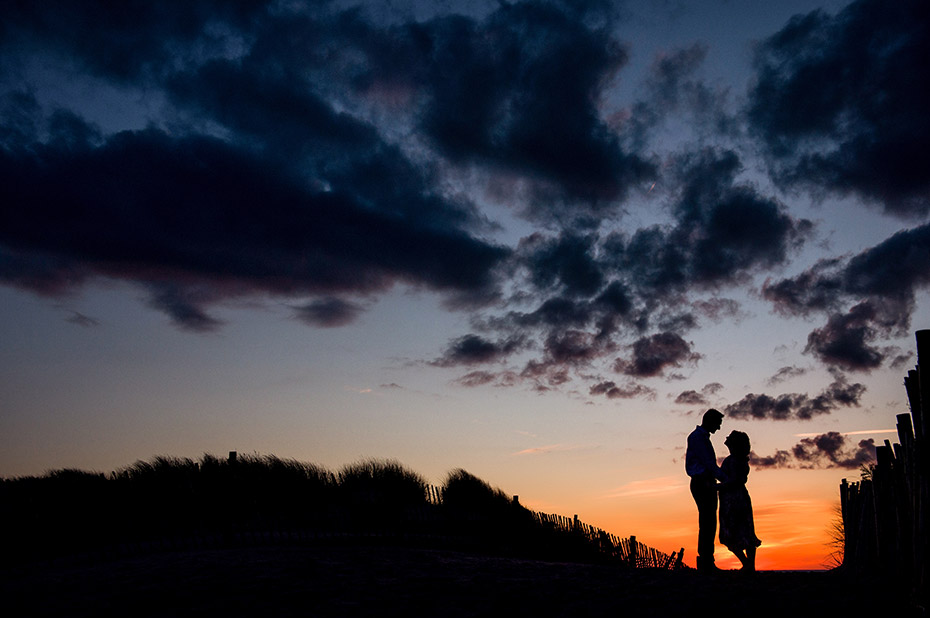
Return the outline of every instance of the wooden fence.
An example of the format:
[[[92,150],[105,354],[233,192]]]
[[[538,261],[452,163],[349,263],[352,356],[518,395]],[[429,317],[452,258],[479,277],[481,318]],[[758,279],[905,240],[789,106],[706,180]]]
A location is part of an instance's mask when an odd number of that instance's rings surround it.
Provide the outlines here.
[[[627,538],[621,538],[602,530],[579,521],[577,514],[571,519],[561,516],[534,512],[534,516],[539,523],[544,526],[551,526],[562,531],[583,536],[590,543],[597,546],[599,551],[633,568],[684,569],[683,560],[684,548],[669,555],[638,542],[634,535]]]
[[[844,534],[844,568],[870,573],[880,573],[910,591],[916,601],[924,605],[927,599],[927,557],[930,552],[926,526],[930,501],[928,494],[928,423],[930,419],[930,329],[916,332],[918,363],[914,370],[909,371],[904,381],[911,412],[897,415],[897,430],[899,442],[892,445],[889,440],[876,449],[876,463],[860,481],[851,483],[844,479],[841,484],[841,505]]]
[[[537,526],[559,533],[578,537],[606,558],[633,568],[683,569],[688,567],[683,564],[684,547],[670,555],[638,542],[635,536],[622,538],[580,521],[577,514],[570,518],[561,515],[530,511],[531,516]],[[442,505],[442,489],[431,485],[427,487],[428,502],[433,505]],[[519,505],[519,497],[513,496],[514,505]]]

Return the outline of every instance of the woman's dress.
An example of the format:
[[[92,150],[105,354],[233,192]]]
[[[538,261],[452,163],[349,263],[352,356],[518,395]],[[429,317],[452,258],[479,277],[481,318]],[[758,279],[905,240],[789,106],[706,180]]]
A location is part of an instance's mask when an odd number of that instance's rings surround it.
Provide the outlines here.
[[[721,484],[719,495],[719,541],[732,551],[743,550],[760,546],[761,542],[755,534],[751,501],[746,485],[749,472],[749,465],[746,459],[739,460],[729,455],[723,462],[721,469],[727,481]]]

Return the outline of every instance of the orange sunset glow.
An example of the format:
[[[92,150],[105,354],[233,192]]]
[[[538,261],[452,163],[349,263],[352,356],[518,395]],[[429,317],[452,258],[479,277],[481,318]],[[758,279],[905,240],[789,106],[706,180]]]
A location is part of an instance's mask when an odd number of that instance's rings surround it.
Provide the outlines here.
[[[105,502],[101,486],[145,478],[135,495],[154,495],[156,462],[180,462],[180,492],[209,514],[278,503],[255,488],[220,499],[197,484],[217,470],[265,459],[358,508],[353,517],[370,522],[384,497],[372,490],[338,495],[347,470],[373,460],[410,469],[419,501],[402,513],[435,513],[451,474],[529,518],[551,513],[670,555],[685,550],[681,574],[742,577],[754,571],[841,574],[837,535],[841,481],[858,482],[898,438],[896,419],[913,405],[903,380],[918,364],[915,333],[930,328],[930,11],[926,0],[781,0],[774,2],[611,0],[420,0],[101,2],[0,2],[0,488],[11,504],[34,504],[15,490],[78,479],[67,497],[20,518],[47,526],[88,504],[118,514],[121,501]],[[155,537],[75,550],[67,538],[28,558],[47,566],[67,551],[91,560],[162,543]],[[713,558],[698,555],[698,507],[719,499],[732,553],[716,537]],[[319,521],[352,517],[287,495],[282,513],[248,519],[250,526],[320,511]],[[432,565],[420,555],[382,552],[383,565],[361,573],[386,590],[393,559]],[[259,532],[308,542],[333,531],[273,530]],[[882,552],[863,542],[860,561],[877,565]],[[504,613],[532,613],[514,596]],[[513,589],[527,593],[532,578],[514,578]],[[133,526],[114,516],[113,528],[135,534]],[[166,497],[155,510],[185,510]],[[397,532],[444,539],[444,532]],[[192,543],[214,537],[196,527]],[[409,581],[428,582],[431,568]]]

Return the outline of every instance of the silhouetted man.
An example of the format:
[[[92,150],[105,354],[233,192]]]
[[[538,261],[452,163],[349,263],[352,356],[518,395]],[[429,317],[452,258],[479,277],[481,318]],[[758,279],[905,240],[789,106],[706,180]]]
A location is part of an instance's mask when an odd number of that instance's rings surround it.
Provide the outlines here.
[[[716,488],[716,479],[723,479],[709,435],[720,429],[724,415],[715,409],[710,409],[705,412],[701,424],[688,436],[685,463],[687,474],[691,477],[690,488],[699,512],[699,526],[697,566],[699,570],[708,571],[717,570],[714,561],[714,543],[717,525],[717,510],[718,500]]]

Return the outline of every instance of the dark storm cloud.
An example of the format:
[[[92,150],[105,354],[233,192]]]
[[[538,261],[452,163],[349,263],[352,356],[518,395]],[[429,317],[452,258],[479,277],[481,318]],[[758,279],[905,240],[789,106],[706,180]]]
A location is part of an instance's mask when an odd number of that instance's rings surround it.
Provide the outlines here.
[[[66,295],[85,282],[92,274],[89,270],[69,259],[58,256],[45,255],[41,256],[5,248],[0,243],[0,283],[26,289],[40,295],[53,297]]]
[[[876,317],[875,306],[867,301],[852,307],[848,313],[831,315],[826,325],[813,331],[809,335],[805,352],[811,352],[826,364],[852,370],[866,371],[879,367],[884,359],[884,355],[871,344],[877,337],[877,331],[871,326]]]
[[[790,248],[797,246],[811,230],[812,222],[790,218],[783,205],[762,195],[751,186],[737,182],[737,174],[742,167],[738,157],[733,151],[716,151],[706,150],[696,155],[690,155],[680,160],[681,190],[675,208],[677,229],[673,239],[684,244],[690,258],[690,278],[697,283],[713,284],[728,281],[753,268],[767,268],[786,262]]]
[[[222,51],[269,9],[272,3],[267,0],[252,0],[230,3],[219,0],[201,0],[177,3],[152,3],[141,0],[129,0],[117,4],[88,2],[51,1],[45,2],[4,2],[0,8],[0,40],[3,46],[34,54],[57,53],[89,73],[125,83],[156,77],[183,61],[196,57],[198,53]]]
[[[842,283],[837,277],[835,272],[841,264],[841,260],[836,258],[818,261],[810,268],[795,277],[781,280],[776,282],[766,281],[763,287],[763,296],[773,303],[775,310],[784,315],[807,315],[812,312],[833,309],[841,302]]]
[[[530,273],[530,279],[534,286],[542,290],[558,286],[570,295],[592,296],[603,287],[605,273],[594,257],[596,239],[593,235],[581,236],[566,232],[556,238],[548,238],[538,233],[521,240],[520,249],[525,255],[526,266]]]
[[[449,366],[470,365],[497,362],[502,360],[522,348],[524,343],[517,339],[513,339],[501,342],[492,342],[478,335],[470,334],[453,340],[445,351],[442,357],[433,362],[436,366]]]
[[[750,93],[748,117],[767,148],[775,176],[784,186],[800,186],[842,194],[855,193],[898,216],[922,216],[930,212],[930,170],[925,146],[930,142],[930,72],[924,59],[930,56],[930,6],[922,0],[904,0],[890,4],[879,0],[858,0],[833,17],[821,11],[795,16],[783,29],[760,44],[755,61],[757,79]]]
[[[701,357],[683,337],[704,322],[739,319],[741,306],[721,293],[786,264],[813,227],[750,181],[735,145],[733,119],[724,112],[727,93],[709,88],[699,77],[710,47],[700,44],[659,54],[644,79],[643,99],[619,110],[630,86],[619,79],[632,53],[619,38],[618,10],[607,0],[492,3],[467,15],[434,6],[426,17],[406,19],[390,9],[333,3],[223,2],[195,0],[179,6],[130,1],[119,6],[51,1],[0,4],[0,282],[57,297],[100,277],[129,281],[147,290],[148,302],[185,329],[208,332],[222,325],[209,309],[229,298],[282,296],[303,322],[322,328],[350,324],[363,308],[353,300],[370,299],[399,283],[440,293],[447,307],[495,313],[471,316],[472,333],[452,339],[433,364],[450,367],[500,363],[498,372],[472,371],[459,383],[555,388],[605,362],[630,378],[660,377]],[[749,117],[785,185],[800,183],[803,174],[833,187],[850,174],[852,191],[883,198],[892,212],[925,212],[926,185],[912,179],[903,158],[926,131],[921,116],[912,135],[895,132],[926,94],[905,101],[889,60],[902,60],[901,70],[925,75],[902,50],[920,49],[924,27],[911,23],[896,40],[889,31],[914,4],[905,3],[873,23],[872,41],[886,53],[803,91],[806,71],[849,50],[850,33],[870,3],[859,2],[834,19],[820,14],[797,20],[760,46]],[[927,285],[927,229],[918,227],[848,261],[824,261],[799,277],[766,283],[764,293],[784,316],[823,312],[828,323],[810,335],[807,350],[832,366],[869,369],[890,356],[880,339],[907,326],[916,288]],[[113,133],[87,122],[95,102],[75,101],[85,109],[57,109],[29,82],[30,72],[45,68],[84,87],[84,81],[145,101],[150,128]],[[503,203],[545,230],[505,248],[484,236],[498,231],[477,206],[487,196],[502,196],[512,186]],[[703,148],[688,146],[659,163],[656,134],[673,115],[686,118]],[[657,223],[637,230],[622,219],[634,196],[656,181],[647,205],[661,210]],[[763,106],[766,89],[779,110],[820,91],[823,106],[801,121]],[[818,150],[801,147],[832,138],[839,121],[851,123],[850,140]],[[623,395],[649,396],[649,390],[613,384]],[[882,85],[882,92],[864,89],[859,73]],[[896,159],[883,151],[894,139],[902,146]],[[811,51],[824,34],[824,61]]]
[[[183,287],[170,282],[147,283],[150,292],[149,305],[167,314],[177,326],[183,329],[196,332],[206,332],[215,330],[221,326],[222,322],[208,315],[202,308],[210,299],[211,294],[207,294],[206,299],[201,292],[191,287]]]
[[[846,437],[839,432],[830,432],[813,437],[805,438],[789,450],[778,450],[771,456],[759,456],[753,452],[750,456],[750,463],[753,467],[764,468],[832,468],[857,469],[864,465],[874,463],[876,455],[875,441],[871,438],[859,441],[856,445],[849,445]]]
[[[53,283],[71,281],[74,270],[136,281],[175,279],[171,289],[181,289],[190,282],[212,287],[216,297],[261,291],[287,295],[376,291],[401,281],[450,292],[483,294],[494,283],[491,271],[507,254],[507,250],[486,243],[445,222],[409,217],[401,203],[372,204],[349,192],[315,190],[267,160],[217,139],[200,136],[178,138],[153,130],[115,134],[98,146],[63,148],[53,144],[34,143],[29,149],[0,150],[0,180],[6,191],[5,205],[0,212],[0,243],[9,248],[0,272],[6,282],[49,290]],[[194,302],[177,302],[184,294],[158,292],[151,301],[181,324],[200,330],[214,325]],[[440,196],[420,196],[441,210],[445,203]]]
[[[899,351],[879,346],[878,342],[884,337],[902,335],[909,330],[917,292],[930,286],[930,224],[898,232],[886,240],[846,260],[834,259],[821,261],[795,277],[764,284],[762,292],[781,314],[804,316],[821,313],[827,316],[827,323],[809,334],[806,350],[828,365],[850,370],[869,371],[880,366],[888,359],[894,360]]]
[[[374,127],[345,113],[339,113],[307,83],[296,76],[278,71],[270,71],[266,63],[252,57],[237,60],[215,59],[193,69],[172,75],[167,84],[167,90],[173,101],[180,107],[227,126],[242,138],[259,140],[268,146],[267,156],[287,156],[311,154],[314,149],[326,149],[329,156],[379,147],[380,138]]]
[[[577,208],[583,217],[615,209],[630,187],[654,176],[656,168],[639,154],[625,150],[618,135],[602,120],[598,105],[629,53],[611,32],[615,21],[610,2],[539,2],[502,5],[481,16],[443,15],[422,21],[379,23],[366,10],[323,3],[298,7],[266,2],[240,3],[233,7],[204,0],[179,7],[130,3],[117,8],[75,3],[4,4],[0,47],[9,60],[0,71],[38,59],[60,70],[163,96],[170,128],[104,135],[71,110],[44,110],[25,90],[4,92],[0,172],[17,204],[2,215],[0,278],[9,283],[52,294],[99,275],[128,279],[152,289],[152,281],[163,282],[149,301],[187,329],[204,330],[215,327],[203,304],[257,291],[289,295],[323,295],[369,293],[400,281],[443,291],[453,306],[474,306],[496,297],[495,269],[509,252],[474,235],[488,225],[468,199],[443,193],[429,157],[413,160],[356,110],[371,105],[399,118],[391,97],[406,101],[407,120],[420,139],[449,161],[505,173],[533,186],[531,193],[554,198],[529,207],[545,218]],[[619,282],[605,288],[604,270],[593,259],[591,240],[569,231],[557,242],[537,247],[527,260],[538,288],[552,282],[565,298],[553,298],[527,319],[550,325],[573,309],[578,325],[601,317],[603,331],[615,328],[605,316],[633,302]],[[320,318],[312,303],[302,315],[311,323],[342,323],[343,318]],[[553,336],[547,348],[557,359],[572,356]],[[570,307],[569,299],[597,294],[597,301]],[[214,288],[207,294],[185,291],[191,284]]]
[[[858,407],[861,397],[867,388],[859,383],[849,384],[843,376],[837,375],[832,383],[818,395],[814,397],[799,393],[772,396],[765,394],[748,394],[738,402],[727,406],[722,410],[729,418],[757,420],[768,419],[775,420],[809,420],[822,414],[828,414],[841,407]]]
[[[630,359],[618,358],[614,365],[615,371],[634,377],[652,377],[662,374],[667,368],[696,363],[700,358],[699,354],[693,352],[691,344],[675,333],[665,332],[638,339],[632,345],[632,355]]]
[[[356,320],[362,310],[362,306],[335,297],[319,298],[307,304],[295,307],[297,318],[304,322],[313,326],[328,328],[345,326]]]
[[[782,265],[810,233],[811,222],[790,217],[783,205],[737,179],[742,167],[737,154],[728,150],[707,149],[676,160],[671,173],[681,184],[668,203],[672,222],[638,230],[630,235],[617,231],[604,234],[567,229],[558,234],[534,233],[521,241],[515,254],[518,277],[511,280],[520,287],[511,302],[537,301],[529,311],[513,311],[484,321],[482,326],[502,339],[518,332],[522,338],[542,342],[542,353],[529,367],[536,373],[574,370],[614,357],[614,371],[638,378],[659,376],[674,368],[695,364],[701,357],[682,337],[704,318],[717,321],[739,317],[740,307],[736,301],[719,297],[689,301],[693,292],[716,291],[745,282],[752,274]],[[635,338],[628,356],[617,358],[615,353],[624,339]]]
[[[531,185],[531,197],[526,212],[535,217],[569,219],[613,209],[631,188],[655,176],[655,166],[639,154],[624,150],[618,137],[601,118],[597,108],[603,91],[627,61],[628,50],[611,35],[610,19],[592,20],[590,11],[578,12],[579,3],[526,2],[503,5],[481,20],[454,15],[367,34],[363,48],[367,55],[368,71],[357,77],[356,86],[373,92],[411,88],[425,104],[417,122],[430,143],[448,160],[517,174]]]
[[[250,57],[239,61],[214,60],[187,74],[175,75],[170,81],[169,92],[180,107],[200,117],[227,127],[240,145],[256,147],[261,156],[311,179],[315,185],[334,191],[350,191],[361,201],[416,219],[420,225],[451,226],[480,225],[482,221],[475,208],[466,201],[441,198],[432,192],[436,181],[429,166],[413,162],[395,145],[387,144],[373,125],[344,112],[339,112],[315,90],[315,86],[288,71],[275,70],[264,61]]]
[[[667,228],[655,226],[638,230],[626,242],[616,238],[610,243],[618,267],[628,272],[645,293],[663,296],[696,288],[713,288],[738,282],[752,272],[782,264],[811,232],[811,221],[793,219],[779,202],[762,195],[753,187],[737,180],[742,166],[737,154],[730,150],[707,149],[697,153],[683,156],[676,162],[678,190],[672,205],[675,225]]]

